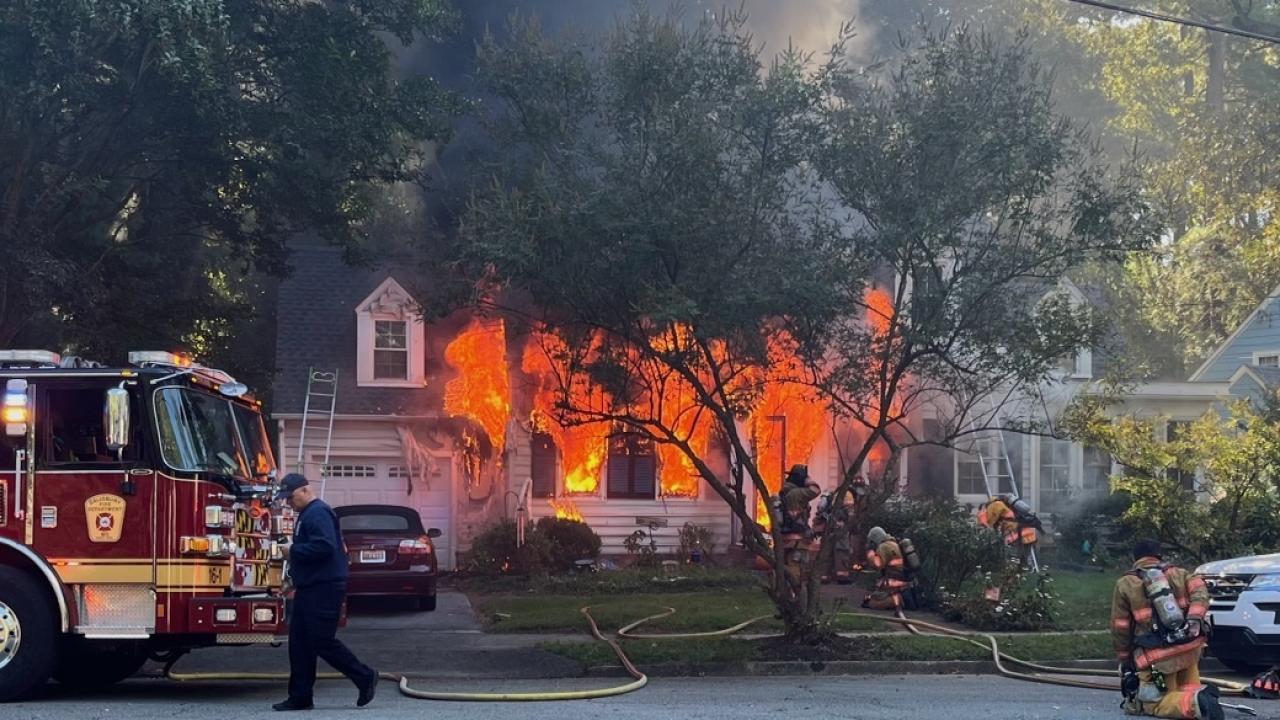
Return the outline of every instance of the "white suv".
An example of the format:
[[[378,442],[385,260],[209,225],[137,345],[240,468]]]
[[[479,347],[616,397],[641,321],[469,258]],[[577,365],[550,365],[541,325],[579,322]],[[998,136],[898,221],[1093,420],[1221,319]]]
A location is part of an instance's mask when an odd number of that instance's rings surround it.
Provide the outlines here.
[[[1196,573],[1205,579],[1211,598],[1209,614],[1212,628],[1209,644],[1211,653],[1225,665],[1238,671],[1251,672],[1280,664],[1280,553],[1237,558],[1207,563],[1197,568]]]

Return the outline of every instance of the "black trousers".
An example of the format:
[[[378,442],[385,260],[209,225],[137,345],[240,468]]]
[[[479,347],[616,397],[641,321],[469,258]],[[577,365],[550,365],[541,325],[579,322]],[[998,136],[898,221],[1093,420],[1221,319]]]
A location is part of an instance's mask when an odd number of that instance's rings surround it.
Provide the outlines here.
[[[308,702],[312,700],[317,671],[317,658],[323,658],[328,664],[351,680],[359,687],[366,685],[375,678],[375,672],[359,660],[336,636],[342,604],[346,590],[345,583],[329,583],[296,590],[289,630],[289,650],[290,666],[289,699],[300,702]]]

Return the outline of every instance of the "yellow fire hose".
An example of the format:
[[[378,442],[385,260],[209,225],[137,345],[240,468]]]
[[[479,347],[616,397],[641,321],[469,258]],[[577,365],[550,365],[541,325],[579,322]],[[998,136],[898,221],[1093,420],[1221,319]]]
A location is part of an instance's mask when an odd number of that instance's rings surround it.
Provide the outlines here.
[[[1109,672],[1077,668],[1052,667],[1016,658],[1000,650],[997,637],[986,633],[962,631],[923,621],[908,619],[900,610],[893,616],[865,613],[841,612],[839,616],[866,618],[900,624],[913,634],[959,640],[990,651],[998,672],[1008,677],[1031,682],[1110,691],[1116,691],[1115,685],[1046,675],[1107,676]],[[397,683],[401,693],[409,697],[426,700],[499,702],[512,701],[561,701],[605,698],[633,692],[646,686],[649,678],[636,668],[615,639],[604,637],[587,606],[579,609],[589,624],[593,637],[609,645],[626,671],[635,679],[621,686],[589,690],[515,693],[467,693],[418,690],[411,686],[407,677],[393,673],[385,673],[380,677]],[[757,616],[733,626],[715,631],[653,634],[632,632],[637,628],[651,621],[670,616],[677,610],[667,607],[663,612],[643,618],[618,629],[616,638],[653,640],[696,639],[730,636],[754,624],[772,618],[768,615]],[[288,673],[175,673],[172,669],[176,659],[169,662],[164,669],[165,678],[175,681],[283,681],[288,679]],[[1203,682],[1216,686],[1226,695],[1245,695],[1247,685],[1214,678],[1202,678]],[[1005,666],[1005,662],[1031,669],[1036,673],[1017,672]],[[319,679],[343,679],[339,673],[320,673]],[[1252,710],[1239,706],[1232,706],[1236,709]]]
[[[589,623],[592,635],[610,646],[628,673],[634,678],[633,682],[618,686],[598,689],[550,692],[504,693],[472,693],[427,691],[413,688],[405,676],[393,673],[382,673],[381,678],[397,683],[399,691],[406,696],[418,699],[442,701],[498,702],[517,701],[559,701],[597,699],[625,694],[644,688],[648,681],[648,677],[637,669],[614,639],[607,638],[600,631],[587,606],[580,610]],[[164,674],[167,679],[180,682],[203,681],[286,681],[290,676],[286,673],[176,673],[171,670],[176,659],[165,666]],[[336,673],[321,673],[317,677],[321,679],[343,679],[343,675]]]

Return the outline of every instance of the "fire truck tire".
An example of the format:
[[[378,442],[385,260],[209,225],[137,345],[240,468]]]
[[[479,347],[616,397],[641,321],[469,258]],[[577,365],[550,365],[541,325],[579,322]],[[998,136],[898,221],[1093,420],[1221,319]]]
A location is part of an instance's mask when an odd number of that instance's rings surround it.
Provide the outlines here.
[[[46,683],[56,663],[58,650],[58,631],[55,621],[52,602],[47,593],[30,575],[12,567],[0,567],[0,702],[12,702],[27,698]]]
[[[148,658],[148,648],[143,642],[117,643],[98,643],[77,638],[70,638],[63,646],[59,660],[51,676],[61,684],[77,690],[95,690],[111,686],[132,676],[141,668]]]

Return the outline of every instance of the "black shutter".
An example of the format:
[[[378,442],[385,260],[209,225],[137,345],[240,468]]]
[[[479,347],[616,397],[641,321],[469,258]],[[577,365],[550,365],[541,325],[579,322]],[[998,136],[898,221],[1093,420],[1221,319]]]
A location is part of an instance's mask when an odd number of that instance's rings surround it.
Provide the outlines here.
[[[651,440],[635,434],[619,434],[610,438],[607,468],[607,491],[609,497],[633,499],[654,499],[656,495],[656,461]]]
[[[531,461],[532,495],[538,498],[551,498],[555,497],[556,481],[556,446],[552,437],[545,433],[534,433],[531,440]]]

